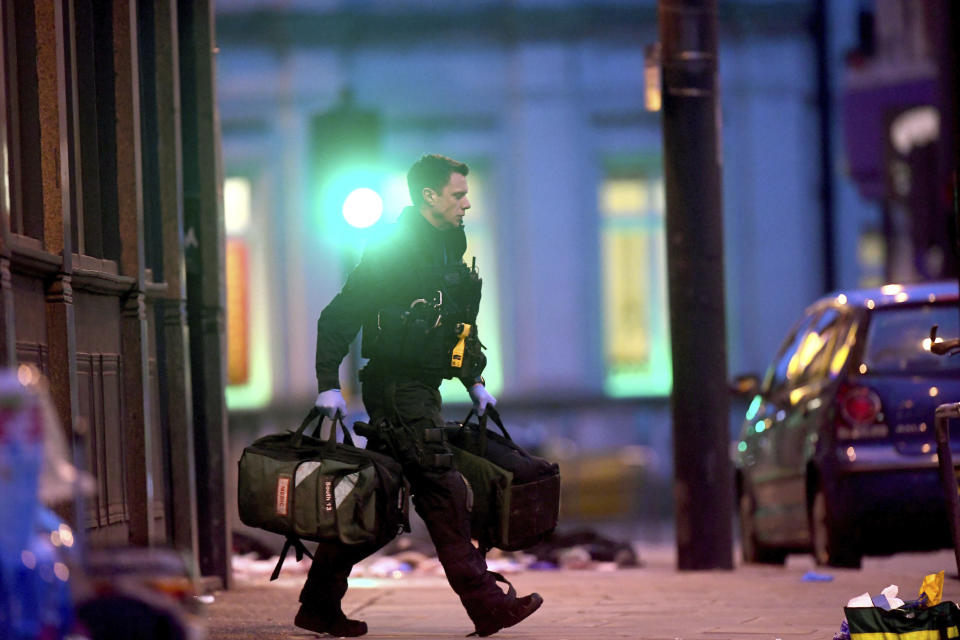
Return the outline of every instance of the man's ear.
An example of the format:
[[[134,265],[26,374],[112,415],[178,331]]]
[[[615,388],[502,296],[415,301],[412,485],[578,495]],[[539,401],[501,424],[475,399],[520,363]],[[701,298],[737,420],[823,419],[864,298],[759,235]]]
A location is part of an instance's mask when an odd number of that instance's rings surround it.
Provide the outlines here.
[[[422,190],[421,194],[424,202],[428,204],[433,204],[437,194],[433,189],[425,186]]]

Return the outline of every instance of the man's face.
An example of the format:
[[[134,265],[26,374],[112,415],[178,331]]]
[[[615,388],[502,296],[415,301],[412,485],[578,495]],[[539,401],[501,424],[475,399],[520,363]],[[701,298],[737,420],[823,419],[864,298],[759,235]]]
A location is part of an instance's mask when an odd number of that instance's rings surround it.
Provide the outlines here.
[[[471,206],[467,196],[468,190],[466,176],[454,171],[447,183],[439,193],[431,189],[424,189],[424,199],[427,206],[425,217],[436,229],[445,230],[461,226],[466,211]]]

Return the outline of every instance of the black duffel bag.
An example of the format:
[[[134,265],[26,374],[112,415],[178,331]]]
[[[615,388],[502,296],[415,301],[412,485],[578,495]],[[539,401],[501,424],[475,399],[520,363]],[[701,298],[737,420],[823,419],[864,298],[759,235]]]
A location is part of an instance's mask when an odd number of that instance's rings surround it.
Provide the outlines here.
[[[285,557],[291,547],[295,549],[298,561],[307,552],[300,539],[345,544],[385,544],[402,530],[409,531],[408,510],[409,486],[398,463],[388,456],[354,446],[352,438],[341,419],[331,421],[329,437],[320,437],[323,419],[318,409],[313,408],[296,431],[268,435],[258,439],[244,449],[238,468],[238,503],[240,519],[244,524],[287,536],[272,580],[276,578]],[[337,423],[342,428],[344,443],[336,441]],[[316,425],[312,436],[305,433],[315,421]]]
[[[558,522],[560,498],[560,477],[558,465],[529,453],[513,441],[494,407],[489,407],[476,423],[469,420],[476,414],[472,410],[463,422],[447,422],[446,435],[454,455],[454,465],[468,481],[473,493],[473,504],[471,514],[471,533],[485,551],[495,547],[509,551],[526,549],[538,543],[556,528]],[[495,433],[487,428],[488,418],[492,419],[502,434]]]

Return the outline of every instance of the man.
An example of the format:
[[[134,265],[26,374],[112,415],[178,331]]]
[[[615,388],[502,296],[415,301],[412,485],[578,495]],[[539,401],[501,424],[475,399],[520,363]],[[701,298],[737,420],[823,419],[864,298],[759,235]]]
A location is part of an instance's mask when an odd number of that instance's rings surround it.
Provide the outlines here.
[[[322,312],[318,322],[316,365],[319,394],[315,405],[328,417],[346,413],[346,404],[339,388],[338,368],[358,330],[363,327],[361,355],[370,361],[360,373],[363,401],[377,434],[369,437],[367,446],[397,458],[412,487],[414,507],[425,523],[449,582],[482,637],[523,621],[543,603],[536,592],[522,598],[501,591],[478,549],[471,543],[468,507],[469,485],[452,466],[452,455],[445,441],[439,386],[443,378],[460,378],[480,415],[496,401],[486,390],[481,373],[486,362],[476,329],[481,283],[475,268],[468,268],[461,259],[467,246],[462,221],[469,207],[466,165],[441,155],[425,155],[411,167],[406,178],[413,205],[404,210],[387,240],[368,248],[341,291]],[[319,545],[300,599],[302,604],[294,622],[298,627],[339,636],[360,636],[368,631],[365,622],[347,619],[340,606],[351,567],[389,541],[389,533],[383,541],[362,546]]]

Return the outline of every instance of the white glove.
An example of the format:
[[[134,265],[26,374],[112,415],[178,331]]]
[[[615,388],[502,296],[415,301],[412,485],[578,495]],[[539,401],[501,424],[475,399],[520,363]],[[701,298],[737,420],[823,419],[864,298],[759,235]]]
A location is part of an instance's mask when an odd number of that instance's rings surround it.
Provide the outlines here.
[[[486,390],[484,384],[477,383],[469,388],[469,394],[472,400],[478,416],[482,416],[489,405],[491,407],[496,405],[496,399]]]
[[[315,406],[326,416],[330,418],[335,418],[338,413],[345,417],[347,413],[347,406],[340,389],[330,389],[320,393],[316,399]]]

